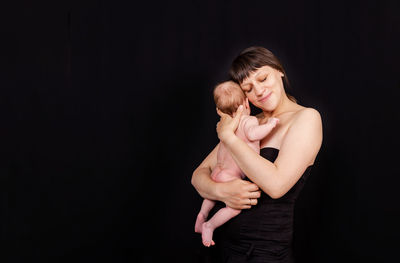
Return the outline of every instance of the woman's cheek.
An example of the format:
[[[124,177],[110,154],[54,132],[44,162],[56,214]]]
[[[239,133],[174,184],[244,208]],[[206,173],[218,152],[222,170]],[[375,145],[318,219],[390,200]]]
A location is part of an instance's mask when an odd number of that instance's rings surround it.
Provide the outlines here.
[[[257,101],[254,97],[250,96],[247,96],[247,98],[248,98],[250,103],[254,105],[257,105]]]

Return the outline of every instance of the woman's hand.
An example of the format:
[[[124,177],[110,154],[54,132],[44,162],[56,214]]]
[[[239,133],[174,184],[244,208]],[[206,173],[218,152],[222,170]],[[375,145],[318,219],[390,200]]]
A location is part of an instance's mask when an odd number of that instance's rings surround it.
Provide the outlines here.
[[[220,198],[226,205],[234,209],[249,209],[253,205],[257,205],[257,198],[260,198],[261,192],[256,184],[240,179],[236,179],[231,181],[223,183],[218,183],[218,190]]]
[[[217,108],[217,114],[221,117],[219,123],[218,121],[216,129],[218,134],[218,138],[223,142],[226,142],[235,135],[235,132],[239,124],[241,115],[242,115],[243,109],[243,105],[240,105],[237,110],[235,115],[233,118],[229,115],[222,112]]]

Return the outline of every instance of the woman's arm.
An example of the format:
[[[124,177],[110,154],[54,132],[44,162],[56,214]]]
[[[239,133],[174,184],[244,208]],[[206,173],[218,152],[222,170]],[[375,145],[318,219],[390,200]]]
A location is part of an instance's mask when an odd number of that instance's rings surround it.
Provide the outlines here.
[[[217,183],[212,180],[210,176],[212,171],[216,165],[217,161],[217,155],[219,143],[211,152],[195,170],[193,173],[191,182],[199,194],[204,198],[212,200],[219,200],[220,196],[217,192]]]
[[[199,194],[204,198],[212,200],[218,200],[223,202],[228,206],[235,209],[246,209],[251,208],[251,205],[257,205],[257,200],[260,196],[260,192],[258,186],[255,184],[244,180],[238,179],[224,183],[218,183],[213,181],[210,176],[212,169],[216,166],[217,160],[217,153],[219,145],[218,144],[193,173],[191,182]],[[249,199],[253,200],[250,205]]]
[[[239,114],[233,119],[222,114],[221,120],[218,126],[218,132],[220,139],[230,151],[234,159],[243,172],[267,194],[273,198],[279,198],[286,194],[298,180],[305,170],[312,162],[315,158],[320,148],[322,141],[322,124],[320,114],[315,110],[310,108],[306,108],[297,113],[283,140],[278,156],[274,163],[265,159],[256,153],[236,136],[234,133],[236,118]]]

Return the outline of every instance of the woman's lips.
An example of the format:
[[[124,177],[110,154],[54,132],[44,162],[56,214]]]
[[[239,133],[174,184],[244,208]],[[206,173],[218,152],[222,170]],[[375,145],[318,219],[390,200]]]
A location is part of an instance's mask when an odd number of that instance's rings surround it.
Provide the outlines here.
[[[268,95],[258,100],[259,102],[263,102],[267,100],[272,93],[271,91]]]

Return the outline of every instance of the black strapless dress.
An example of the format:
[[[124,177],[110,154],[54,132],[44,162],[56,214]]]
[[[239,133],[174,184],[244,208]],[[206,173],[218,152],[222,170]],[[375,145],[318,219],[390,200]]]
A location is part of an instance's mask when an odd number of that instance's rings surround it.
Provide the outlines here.
[[[237,216],[215,230],[213,238],[217,244],[213,247],[208,249],[209,256],[206,257],[212,262],[227,262],[231,263],[241,262],[290,263],[294,262],[292,248],[294,208],[295,202],[308,176],[312,166],[309,166],[298,181],[285,195],[278,199],[273,199],[263,192],[258,200],[258,204],[250,209],[245,209]],[[260,149],[260,155],[273,163],[277,157],[280,150],[275,148],[268,147]],[[218,202],[209,215],[212,216],[216,211],[225,206],[222,202]]]

